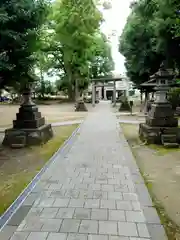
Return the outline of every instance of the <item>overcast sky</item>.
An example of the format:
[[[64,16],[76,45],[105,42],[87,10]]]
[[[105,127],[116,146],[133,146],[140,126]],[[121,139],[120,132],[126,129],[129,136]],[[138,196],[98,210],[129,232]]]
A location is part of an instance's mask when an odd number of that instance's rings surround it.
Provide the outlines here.
[[[129,7],[131,1],[132,3],[132,0],[110,0],[112,4],[112,8],[108,10],[103,10],[103,14],[105,19],[105,21],[102,26],[102,28],[103,32],[107,35],[111,34],[114,29],[117,33],[117,35],[111,38],[112,46],[112,53],[115,63],[115,72],[123,74],[125,71],[124,62],[124,58],[118,51],[118,41],[119,37],[121,34],[126,22],[128,16],[130,12],[130,8]]]

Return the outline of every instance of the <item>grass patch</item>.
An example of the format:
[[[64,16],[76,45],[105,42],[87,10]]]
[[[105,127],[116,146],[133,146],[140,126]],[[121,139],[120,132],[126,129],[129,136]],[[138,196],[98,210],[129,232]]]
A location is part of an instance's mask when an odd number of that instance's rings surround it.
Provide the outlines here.
[[[73,116],[75,117],[68,116],[70,117],[67,117],[63,118],[65,117],[54,118],[50,118],[46,121],[49,123],[65,122],[68,121],[79,121],[84,119],[84,117],[82,116]]]
[[[76,123],[75,125],[56,127],[53,128],[54,136],[52,140],[43,145],[29,148],[21,149],[12,149],[2,148],[0,152],[0,215],[6,210],[19,195],[28,184],[33,178],[53,155],[78,126]]]
[[[175,152],[180,151],[180,149],[178,148],[164,148],[164,147],[160,145],[151,144],[147,146],[156,151],[156,154],[162,156],[168,154],[172,152]]]
[[[143,176],[146,185],[151,196],[154,206],[156,209],[160,218],[161,222],[163,225],[165,229],[166,233],[168,237],[168,240],[176,240],[180,239],[180,227],[171,220],[166,213],[166,212],[160,201],[159,202],[153,192],[153,186],[152,182],[149,182],[148,178],[143,175],[143,173],[140,174]]]

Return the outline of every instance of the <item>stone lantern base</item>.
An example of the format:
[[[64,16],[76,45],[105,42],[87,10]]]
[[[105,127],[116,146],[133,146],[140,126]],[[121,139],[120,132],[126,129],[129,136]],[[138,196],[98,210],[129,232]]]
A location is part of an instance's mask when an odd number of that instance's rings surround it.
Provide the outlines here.
[[[178,119],[174,117],[174,114],[171,105],[168,103],[155,103],[151,105],[151,109],[146,118],[146,123],[141,123],[139,126],[139,133],[140,139],[147,142],[147,144],[161,144],[165,146],[166,147],[177,147],[179,146],[178,142],[179,142],[178,136],[179,136],[180,129],[178,127]]]
[[[42,117],[40,112],[38,110],[37,106],[31,101],[30,96],[30,91],[28,90],[24,95],[24,102],[19,109],[19,113],[16,114],[16,120],[13,121],[13,128],[5,130],[5,136],[3,141],[3,145],[14,148],[21,148],[27,146],[38,145],[42,144],[46,142],[50,139],[52,138],[53,134],[52,128],[50,124],[46,125],[44,117]]]
[[[173,127],[153,127],[143,123],[140,123],[139,128],[139,135],[141,140],[147,142],[147,144],[163,144],[164,146],[168,146],[168,145],[172,147],[173,146],[178,147],[178,136],[179,128]]]
[[[151,75],[151,80],[156,80],[157,87],[155,88],[156,92],[156,98],[154,103],[152,103],[147,114],[145,124],[139,124],[139,133],[140,139],[144,140],[148,143],[162,144],[166,147],[179,147],[179,136],[178,119],[174,115],[174,111],[171,105],[167,99],[167,92],[169,91],[170,85],[174,79],[175,75],[173,70],[167,68],[168,64],[165,60],[161,65],[159,71],[152,76]]]
[[[119,111],[131,111],[131,108],[128,101],[126,100],[124,101],[122,101],[119,108]]]
[[[76,112],[83,111],[88,111],[85,104],[83,100],[80,100],[76,102],[75,106],[75,110]]]
[[[39,145],[46,143],[49,140],[53,137],[53,133],[52,128],[50,124],[46,125],[44,125],[38,128],[30,129],[14,129],[16,128],[6,129],[5,132],[5,136],[3,141],[3,145],[6,146],[14,148],[20,148],[28,146]]]

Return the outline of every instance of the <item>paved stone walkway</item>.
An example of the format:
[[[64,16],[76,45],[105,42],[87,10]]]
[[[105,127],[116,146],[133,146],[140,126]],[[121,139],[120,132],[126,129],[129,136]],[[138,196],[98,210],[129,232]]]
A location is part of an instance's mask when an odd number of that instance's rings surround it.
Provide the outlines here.
[[[96,108],[95,112],[89,114],[82,126],[79,132],[76,140],[70,150],[65,157],[59,156],[50,166],[42,176],[40,181],[26,200],[22,205],[30,208],[28,214],[20,224],[11,238],[11,240],[145,240],[149,239],[154,240],[164,240],[166,239],[163,227],[161,226],[159,218],[155,210],[152,206],[152,202],[140,174],[129,147],[119,126],[118,121],[115,116],[111,111],[108,103],[100,103]]]

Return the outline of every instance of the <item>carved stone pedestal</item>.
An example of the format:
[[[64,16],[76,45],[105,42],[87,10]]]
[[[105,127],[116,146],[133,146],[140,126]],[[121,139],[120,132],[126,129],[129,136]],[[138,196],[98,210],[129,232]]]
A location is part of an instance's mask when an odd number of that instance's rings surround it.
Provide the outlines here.
[[[178,147],[179,138],[180,132],[178,126],[178,119],[174,117],[174,112],[170,103],[167,101],[166,94],[169,88],[167,79],[171,79],[172,76],[166,71],[162,68],[161,68],[157,74],[155,76],[156,79],[157,77],[156,98],[155,102],[151,104],[151,107],[148,112],[146,118],[146,122],[139,125],[139,136],[141,140],[145,141],[149,144],[161,144],[165,146],[166,147]]]
[[[75,105],[75,111],[78,111],[76,112],[81,111],[88,111],[85,104],[83,100],[79,100]]]
[[[151,105],[151,109],[148,114],[146,118],[146,123],[141,123],[139,127],[139,133],[140,139],[144,141],[145,140],[149,144],[162,144],[166,146],[167,144],[172,147],[178,146],[177,141],[178,143],[178,134],[179,130],[178,125],[178,119],[174,117],[174,113],[170,104],[168,103],[155,103]]]
[[[120,104],[119,111],[131,111],[131,108],[128,101],[124,101]]]
[[[176,112],[175,112],[177,116],[180,116],[180,107],[177,107],[176,110]]]
[[[15,148],[19,148],[27,146],[43,144],[53,137],[53,133],[52,128],[50,124],[46,125],[44,117],[42,117],[40,112],[38,112],[38,109],[36,105],[31,101],[30,91],[28,88],[23,94],[24,99],[24,103],[20,106],[19,113],[16,114],[16,120],[13,121],[13,128],[5,130],[5,136],[3,141],[3,145]]]

